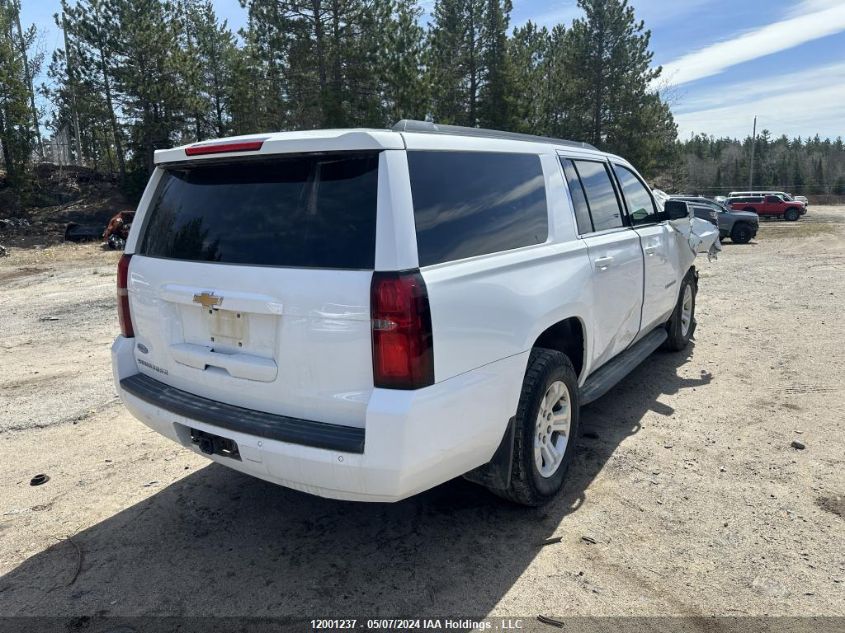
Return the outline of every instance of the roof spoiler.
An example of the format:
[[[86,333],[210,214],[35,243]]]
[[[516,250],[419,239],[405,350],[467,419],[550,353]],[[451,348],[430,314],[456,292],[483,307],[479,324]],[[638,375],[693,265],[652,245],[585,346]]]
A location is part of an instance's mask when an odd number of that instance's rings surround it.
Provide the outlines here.
[[[598,151],[596,147],[588,143],[527,134],[479,128],[452,125],[436,124],[432,122],[407,119],[398,121],[390,130],[396,132],[409,132],[435,134],[442,134],[486,138],[490,138],[562,145]]]

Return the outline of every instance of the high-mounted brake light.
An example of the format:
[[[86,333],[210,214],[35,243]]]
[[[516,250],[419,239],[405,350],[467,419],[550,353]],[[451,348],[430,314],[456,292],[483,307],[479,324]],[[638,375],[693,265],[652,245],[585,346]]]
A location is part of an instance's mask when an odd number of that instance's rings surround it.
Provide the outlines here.
[[[206,143],[189,146],[185,150],[186,155],[191,156],[234,152],[257,151],[261,149],[266,138],[248,141],[235,141],[215,143]]]
[[[374,386],[383,388],[404,389],[417,389],[434,383],[433,342],[430,309],[426,286],[419,271],[400,272],[374,272],[371,285],[371,308]]]
[[[119,322],[122,335],[127,338],[134,338],[134,333],[130,311],[128,291],[128,273],[131,254],[123,254],[119,261],[117,276],[117,301]]]

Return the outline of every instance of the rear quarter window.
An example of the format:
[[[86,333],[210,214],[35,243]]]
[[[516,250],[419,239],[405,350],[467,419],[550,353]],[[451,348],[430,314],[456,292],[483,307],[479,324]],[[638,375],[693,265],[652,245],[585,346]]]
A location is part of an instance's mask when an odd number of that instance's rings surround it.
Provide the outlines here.
[[[544,179],[539,156],[532,154],[436,151],[408,151],[408,158],[420,267],[543,243],[548,238],[548,216]]]
[[[139,253],[147,256],[182,260],[283,267],[352,269],[370,269],[374,268],[377,197],[378,152],[362,154],[334,154],[289,156],[228,163],[197,163],[165,168],[150,208]]]

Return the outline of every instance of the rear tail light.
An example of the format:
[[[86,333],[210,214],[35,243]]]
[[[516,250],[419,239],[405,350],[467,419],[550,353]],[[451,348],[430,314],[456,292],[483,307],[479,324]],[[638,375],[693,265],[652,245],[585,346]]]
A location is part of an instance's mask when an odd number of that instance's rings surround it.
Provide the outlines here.
[[[135,337],[131,319],[128,291],[128,272],[131,255],[125,253],[119,260],[117,276],[117,298],[118,314],[121,332],[124,337],[131,338]]]
[[[374,386],[383,388],[404,389],[417,389],[434,383],[432,326],[427,290],[421,274],[417,271],[399,272],[374,272],[371,286],[371,308]]]

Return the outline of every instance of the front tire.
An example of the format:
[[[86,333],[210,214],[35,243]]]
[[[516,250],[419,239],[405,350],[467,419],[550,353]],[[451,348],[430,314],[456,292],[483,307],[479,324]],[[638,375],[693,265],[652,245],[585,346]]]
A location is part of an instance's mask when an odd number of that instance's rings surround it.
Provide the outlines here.
[[[788,208],[784,215],[784,219],[788,221],[797,221],[800,215],[797,209],[793,208]]]
[[[552,500],[562,487],[567,470],[574,456],[579,427],[579,400],[577,376],[569,358],[561,352],[543,348],[535,348],[531,351],[515,420],[514,448],[510,484],[506,490],[493,490],[497,494],[520,505],[539,506]]]
[[[751,229],[746,223],[736,223],[732,229],[731,234],[731,239],[733,243],[742,244],[748,243],[751,239]]]
[[[683,280],[681,285],[678,302],[667,325],[668,337],[664,347],[671,351],[680,351],[687,347],[695,328],[695,303],[697,291],[697,285],[693,271],[689,271]]]

